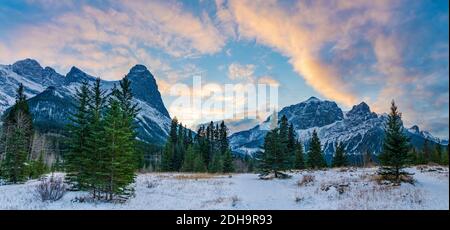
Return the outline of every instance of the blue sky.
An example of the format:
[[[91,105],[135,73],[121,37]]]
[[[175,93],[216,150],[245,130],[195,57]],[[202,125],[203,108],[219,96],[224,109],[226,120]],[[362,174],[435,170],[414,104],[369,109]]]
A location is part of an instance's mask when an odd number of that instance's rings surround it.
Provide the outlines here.
[[[8,64],[27,57],[36,59],[44,66],[51,66],[65,74],[72,66],[76,66],[93,75],[108,79],[120,79],[134,64],[141,63],[146,65],[156,77],[166,105],[172,115],[189,121],[179,110],[169,108],[175,97],[169,94],[170,87],[176,83],[191,84],[193,75],[201,75],[204,84],[250,83],[267,83],[279,85],[279,103],[281,107],[300,102],[312,96],[335,101],[345,110],[362,101],[367,102],[373,111],[380,113],[388,111],[390,100],[395,99],[401,109],[406,127],[416,124],[438,136],[448,138],[449,116],[449,62],[448,1],[427,1],[423,0],[403,1],[343,1],[335,0],[313,1],[277,0],[253,1],[219,0],[179,1],[141,1],[97,0],[92,1],[50,0],[0,0],[0,63]],[[202,122],[208,120],[207,116],[193,122]]]

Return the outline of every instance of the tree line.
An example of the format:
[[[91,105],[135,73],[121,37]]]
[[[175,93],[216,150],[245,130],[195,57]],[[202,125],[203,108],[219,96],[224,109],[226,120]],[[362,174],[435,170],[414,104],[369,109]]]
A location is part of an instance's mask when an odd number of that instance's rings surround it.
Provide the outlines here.
[[[298,139],[294,131],[293,124],[289,123],[287,117],[283,116],[271,130],[269,131],[264,140],[263,150],[256,155],[258,162],[258,167],[262,174],[274,173],[274,177],[285,177],[286,175],[281,171],[296,169],[300,170],[305,168],[318,169],[329,167],[341,167],[350,165],[346,152],[345,147],[341,142],[336,143],[334,154],[330,166],[326,162],[319,137],[316,130],[313,131],[306,154],[302,144]],[[422,151],[418,151],[410,145],[409,140],[404,133],[401,118],[401,114],[398,110],[397,106],[393,100],[391,104],[391,109],[385,129],[385,135],[382,147],[382,151],[378,157],[384,173],[395,175],[396,181],[402,173],[402,169],[408,165],[435,163],[444,165],[448,165],[448,145],[446,154],[440,144],[435,144],[433,151],[429,141],[426,138]],[[371,161],[371,154],[369,152],[365,158],[365,161]]]
[[[228,139],[228,129],[223,121],[219,124],[215,124],[211,121],[207,126],[201,125],[196,134],[178,122],[177,118],[174,118],[171,123],[171,126],[168,138],[162,154],[161,165],[161,171],[203,172],[218,173],[228,173],[234,171],[233,156],[230,149]]]
[[[11,183],[17,183],[36,178],[49,171],[49,169],[44,161],[44,152],[40,153],[37,158],[33,158],[31,152],[31,148],[34,129],[32,116],[30,112],[25,93],[23,84],[19,84],[16,93],[16,100],[14,105],[7,111],[3,117],[3,122],[0,135],[0,177]]]

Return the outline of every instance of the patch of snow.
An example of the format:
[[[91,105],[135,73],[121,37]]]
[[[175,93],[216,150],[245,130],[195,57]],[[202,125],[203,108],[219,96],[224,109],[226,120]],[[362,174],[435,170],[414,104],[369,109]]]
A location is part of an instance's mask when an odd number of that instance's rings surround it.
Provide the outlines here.
[[[40,181],[32,180],[20,185],[0,185],[0,209],[55,209],[59,210],[88,209],[125,209],[129,210],[140,209],[152,210],[217,209],[257,210],[264,209],[304,209],[308,210],[327,209],[400,209],[404,210],[417,209],[438,209],[449,210],[449,187],[448,168],[440,172],[422,172],[414,168],[406,169],[415,174],[414,178],[418,181],[413,185],[404,183],[400,186],[382,185],[371,179],[376,172],[376,168],[359,168],[350,170],[330,169],[326,171],[300,171],[289,173],[293,176],[288,179],[259,180],[257,174],[240,174],[224,175],[173,173],[157,173],[139,174],[134,185],[136,194],[123,204],[117,204],[101,202],[87,203],[72,202],[77,197],[88,196],[86,192],[69,192],[60,200],[53,202],[41,202],[36,196],[35,188]],[[298,182],[306,175],[311,175],[315,178],[310,183],[300,186]]]

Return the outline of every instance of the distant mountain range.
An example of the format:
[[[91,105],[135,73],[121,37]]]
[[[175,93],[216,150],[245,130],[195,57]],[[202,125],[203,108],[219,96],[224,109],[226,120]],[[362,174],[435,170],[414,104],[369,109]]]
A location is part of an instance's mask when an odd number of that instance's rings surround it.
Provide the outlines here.
[[[50,67],[43,68],[38,62],[32,59],[26,59],[17,62],[11,65],[0,65],[0,85],[2,85],[0,92],[0,113],[2,113],[15,103],[15,92],[19,83],[23,83],[31,111],[33,115],[33,120],[37,129],[46,132],[60,132],[69,121],[69,114],[75,110],[74,103],[74,96],[76,92],[76,88],[80,86],[83,81],[94,82],[96,77],[89,75],[76,67],[72,67],[70,71],[64,76],[58,73]],[[142,65],[137,65],[130,69],[127,75],[131,81],[131,86],[134,97],[134,101],[138,103],[141,110],[138,115],[136,120],[138,125],[138,138],[149,143],[154,143],[163,144],[167,138],[171,119],[167,110],[164,105],[154,77],[146,67]],[[117,81],[102,81],[102,87],[106,90],[111,90],[114,85],[118,83]]]
[[[380,154],[384,133],[384,127],[387,120],[387,114],[380,115],[372,112],[367,104],[363,102],[355,106],[349,111],[344,113],[334,102],[312,97],[305,101],[294,105],[284,107],[277,115],[279,120],[284,114],[290,123],[292,123],[296,132],[298,138],[308,147],[313,130],[316,130],[323,146],[324,151],[328,162],[335,150],[335,144],[338,142],[343,142],[347,153],[354,155],[360,155],[364,153],[369,152],[375,155]],[[271,115],[263,122],[248,130],[235,133],[230,136],[230,142],[233,151],[242,154],[253,154],[261,149],[264,139],[270,128],[274,115]],[[418,126],[414,126],[408,129],[404,129],[404,133],[409,137],[413,146],[417,148],[421,149],[426,138],[433,143],[445,145],[449,142],[432,136],[429,132],[424,131],[420,131]]]
[[[384,127],[387,115],[373,113],[365,102],[355,105],[349,112],[344,112],[333,102],[312,97],[303,102],[283,108],[276,116],[280,119],[284,114],[294,126],[297,135],[307,147],[313,130],[317,130],[323,146],[328,161],[334,152],[334,147],[337,142],[343,142],[348,153],[355,155],[370,152],[376,155],[381,151],[381,145],[384,135]],[[65,76],[60,74],[50,67],[43,68],[37,61],[30,59],[25,59],[10,65],[0,65],[0,115],[15,103],[15,92],[19,83],[24,84],[25,89],[36,128],[44,132],[60,132],[69,121],[69,113],[74,112],[74,94],[83,81],[93,82],[96,78],[73,66]],[[135,100],[141,109],[136,119],[138,126],[138,138],[149,143],[164,144],[168,134],[171,118],[163,102],[154,77],[146,67],[142,65],[133,66],[127,75],[131,81]],[[265,121],[260,123],[256,120],[226,120],[227,125],[230,129],[230,145],[235,153],[251,155],[260,150],[273,118],[272,114]],[[421,131],[417,125],[403,130],[411,140],[411,144],[417,148],[422,148],[425,139],[438,144],[447,145],[448,141],[437,138],[425,131]],[[102,85],[105,90],[110,90],[118,81],[102,81]]]

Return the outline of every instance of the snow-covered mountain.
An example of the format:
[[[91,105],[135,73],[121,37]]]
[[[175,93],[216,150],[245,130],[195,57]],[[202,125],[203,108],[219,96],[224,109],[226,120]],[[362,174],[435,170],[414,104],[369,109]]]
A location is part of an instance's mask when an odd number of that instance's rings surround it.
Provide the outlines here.
[[[16,90],[19,83],[23,84],[25,89],[25,93],[29,99],[30,109],[33,115],[33,119],[38,129],[45,131],[54,131],[61,130],[69,121],[69,114],[74,111],[74,97],[76,90],[83,81],[93,82],[95,78],[76,67],[72,67],[65,77],[49,67],[42,68],[37,61],[30,59],[26,59],[17,62],[12,65],[0,65],[0,83],[2,86],[0,90],[0,114],[7,110],[10,106],[14,104]],[[164,105],[154,77],[146,67],[142,65],[136,65],[131,69],[127,75],[131,81],[131,85],[135,100],[141,109],[137,117],[138,131],[138,138],[145,141],[153,143],[163,143],[167,137],[170,124],[170,116]],[[119,83],[116,81],[102,81],[102,87],[106,90],[111,90],[114,85]]]
[[[378,154],[381,150],[381,144],[384,137],[384,127],[387,120],[387,114],[379,115],[371,111],[368,105],[363,102],[355,106],[349,111],[345,113],[339,108],[335,102],[324,100],[320,100],[314,97],[312,97],[303,102],[283,108],[277,115],[280,119],[284,114],[290,123],[292,123],[299,139],[307,146],[314,130],[316,130],[321,141],[327,159],[330,159],[335,149],[336,142],[343,142],[345,146],[347,153],[358,155],[367,152]],[[243,154],[252,154],[260,150],[265,136],[270,129],[270,125],[274,115],[270,115],[265,121],[251,129],[233,134],[230,138],[230,143],[232,147],[233,151]],[[421,148],[425,139],[429,140],[436,143],[445,144],[444,142],[425,131],[420,131],[416,125],[409,129],[404,129],[405,134],[410,137],[412,145],[418,148]]]

